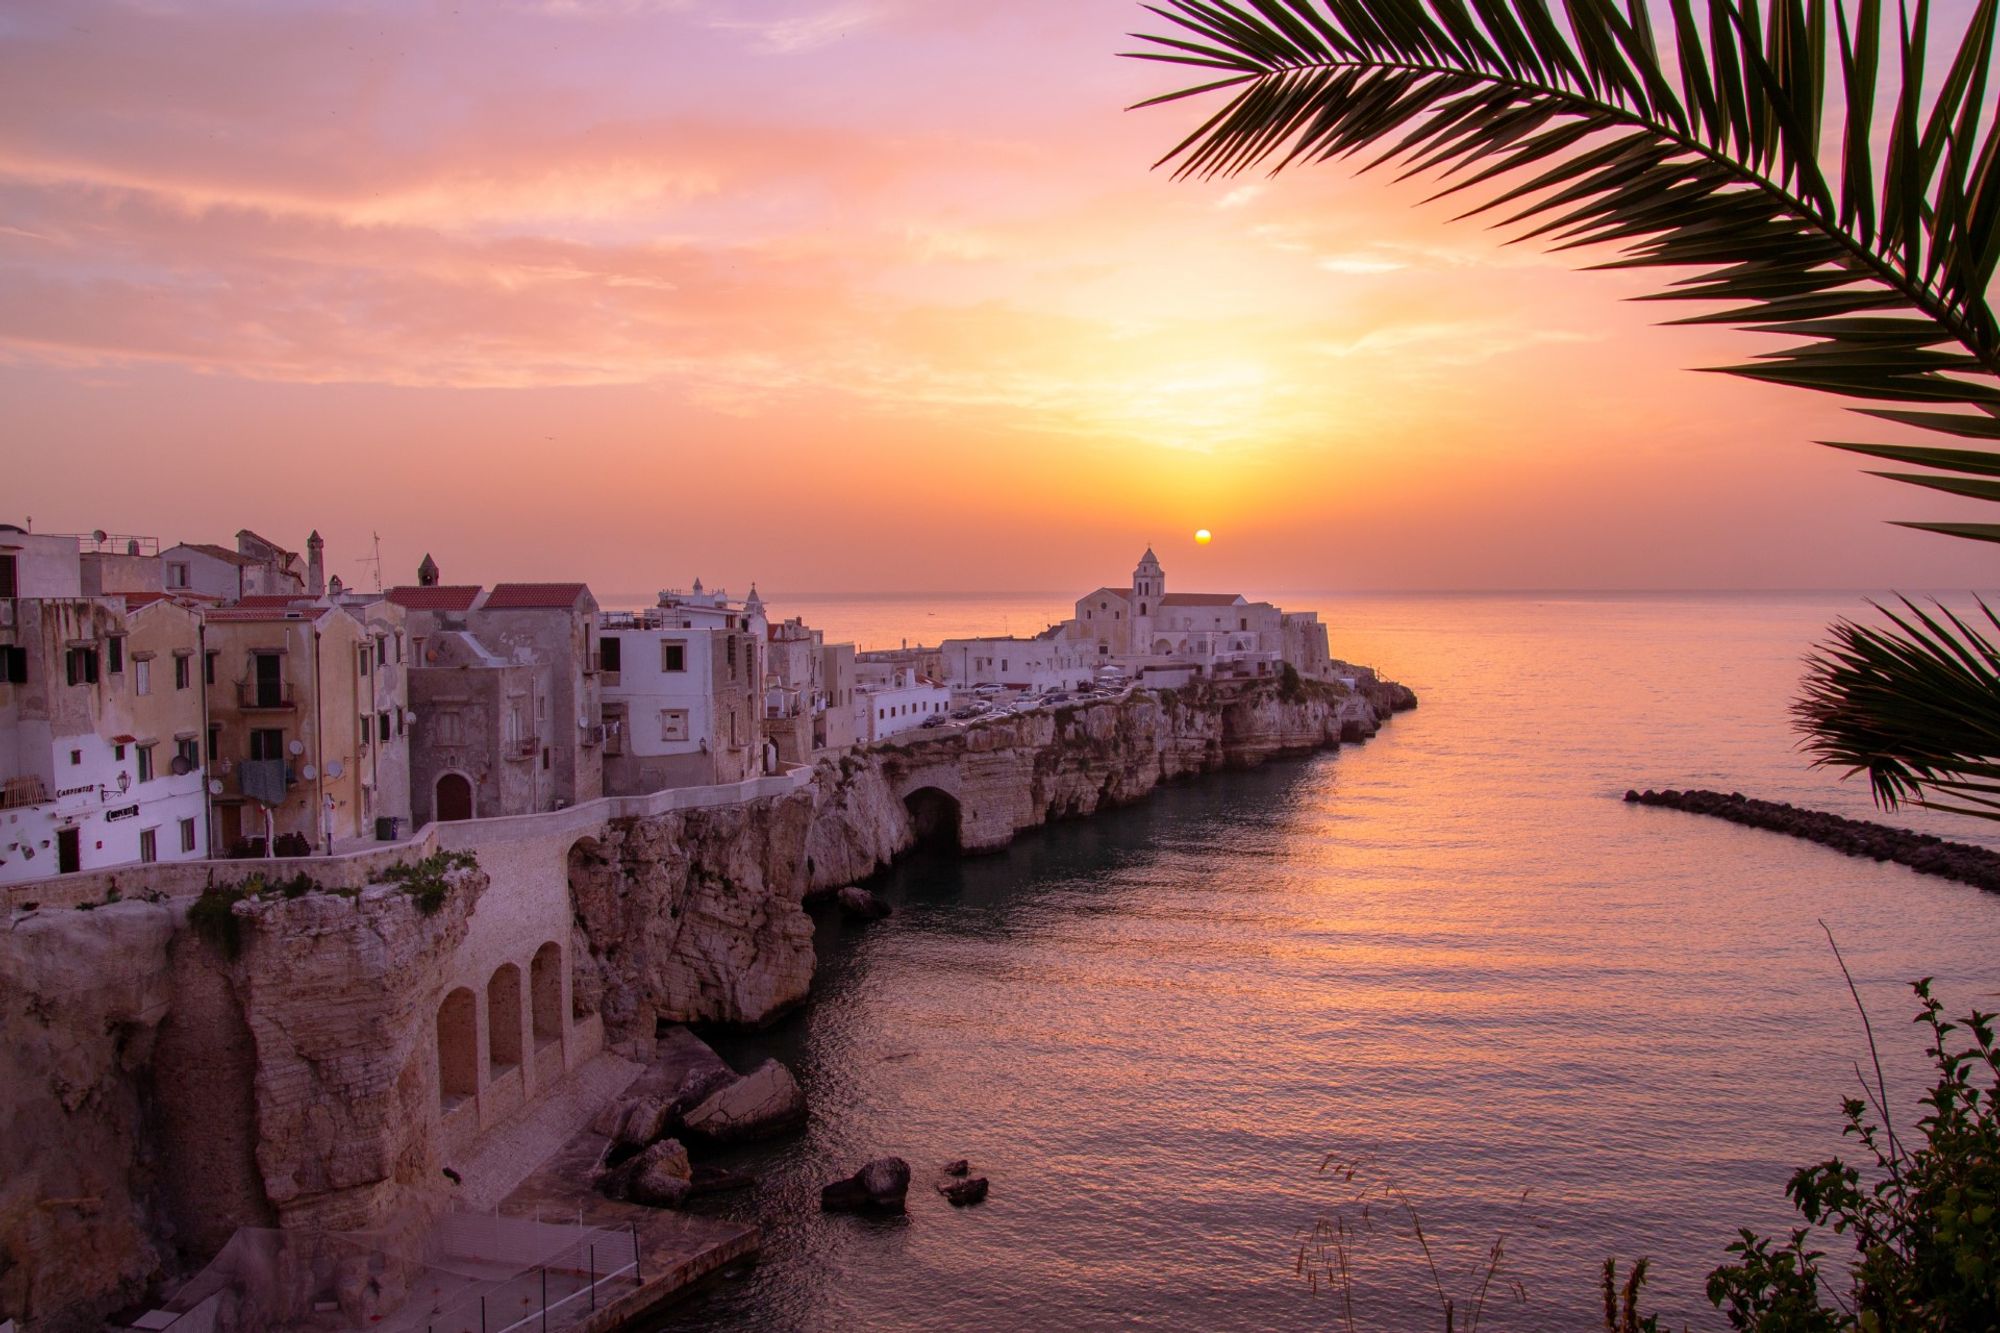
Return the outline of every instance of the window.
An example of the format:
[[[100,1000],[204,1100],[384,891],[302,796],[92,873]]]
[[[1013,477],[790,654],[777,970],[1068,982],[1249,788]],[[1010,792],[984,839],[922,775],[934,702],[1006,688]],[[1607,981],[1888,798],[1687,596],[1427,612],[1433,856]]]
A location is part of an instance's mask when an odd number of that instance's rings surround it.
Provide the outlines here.
[[[666,672],[682,672],[686,670],[686,647],[684,641],[661,641],[661,671]]]
[[[265,760],[282,760],[285,756],[284,734],[282,728],[253,729],[250,734],[250,757],[252,761]]]
[[[180,847],[183,854],[196,852],[196,827],[195,820],[191,818],[184,818],[179,821],[180,841]]]
[[[606,673],[618,673],[621,669],[621,640],[616,637],[606,636],[599,639],[600,668]]]
[[[201,767],[201,761],[197,739],[191,736],[176,739],[176,757],[183,760],[189,771],[193,771]]]
[[[156,830],[149,828],[141,830],[139,842],[140,860],[146,863],[151,863],[158,860]]]
[[[19,684],[28,683],[28,656],[25,648],[10,646],[0,646],[0,682]]]
[[[364,714],[359,716],[357,737],[359,749],[365,750],[369,747],[372,730],[372,725],[369,717]]]
[[[370,674],[371,648],[364,646],[359,649],[359,671],[361,675],[366,676]]]
[[[190,688],[192,678],[191,661],[191,653],[176,653],[174,659],[175,690],[185,690]]]
[[[143,744],[136,747],[137,765],[137,780],[142,783],[153,779],[155,775],[153,754],[155,746],[151,744]]]
[[[216,665],[219,652],[211,649],[204,654],[204,680],[205,684],[212,687],[216,682]]]
[[[97,683],[99,679],[99,657],[96,648],[76,647],[68,650],[66,654],[67,683],[72,686]]]
[[[212,724],[207,728],[207,758],[212,764],[219,756],[221,726]]]
[[[114,636],[107,639],[107,667],[110,674],[117,674],[123,671],[124,664],[124,637]]]
[[[661,736],[662,741],[686,741],[689,737],[688,711],[681,709],[667,709],[660,712]]]
[[[391,737],[391,727],[390,716],[387,711],[381,711],[377,716],[379,741],[387,743]]]
[[[69,761],[72,766],[77,766],[81,764],[82,754],[80,750],[72,749],[69,753]]]
[[[389,661],[388,646],[388,636],[378,633],[375,637],[375,658],[378,664],[385,664]]]
[[[165,576],[165,586],[174,589],[184,589],[190,587],[190,565],[185,562],[171,562],[166,565]]]
[[[1148,613],[1148,607],[1146,603],[1142,602],[1139,607],[1139,614],[1143,616]]]
[[[150,661],[146,659],[136,659],[134,663],[134,693],[142,696],[150,694]]]
[[[400,709],[391,709],[394,718],[395,734],[399,736],[405,735],[405,722],[406,716],[404,711]]]
[[[731,679],[737,678],[737,640],[734,634],[726,637],[726,655],[729,672]]]
[[[456,709],[448,709],[437,714],[434,719],[436,726],[438,744],[455,745],[463,743],[463,725],[461,715]]]
[[[1247,631],[1248,625],[1247,618],[1239,618],[1239,631]]]
[[[552,751],[550,747],[543,747],[541,751],[541,766],[544,771],[550,770],[552,764]]]
[[[0,597],[11,598],[18,596],[17,565],[17,557],[11,553],[0,553]]]

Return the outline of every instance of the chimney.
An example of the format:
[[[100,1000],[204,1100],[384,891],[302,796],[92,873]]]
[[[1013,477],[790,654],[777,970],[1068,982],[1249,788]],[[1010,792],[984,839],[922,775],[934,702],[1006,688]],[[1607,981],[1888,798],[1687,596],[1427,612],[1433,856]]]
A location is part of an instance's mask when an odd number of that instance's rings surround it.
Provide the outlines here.
[[[307,593],[314,598],[325,594],[325,585],[323,555],[324,541],[315,529],[309,536],[307,544],[308,552]]]

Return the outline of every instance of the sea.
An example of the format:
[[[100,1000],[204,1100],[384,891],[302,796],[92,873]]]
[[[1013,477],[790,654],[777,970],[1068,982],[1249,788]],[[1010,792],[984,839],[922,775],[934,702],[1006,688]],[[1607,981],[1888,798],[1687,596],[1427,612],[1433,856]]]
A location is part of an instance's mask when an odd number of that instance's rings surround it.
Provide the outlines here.
[[[1863,782],[1810,766],[1788,722],[1804,656],[1835,618],[1870,616],[1865,593],[1374,595],[1302,592],[1275,599],[1322,612],[1335,654],[1412,686],[1422,702],[1360,747],[1172,784],[1129,808],[1028,832],[1002,853],[968,859],[910,858],[875,881],[895,915],[866,927],[818,917],[818,973],[810,1003],[768,1031],[713,1038],[739,1067],[775,1055],[795,1068],[811,1102],[803,1136],[722,1160],[757,1176],[755,1188],[700,1205],[764,1227],[762,1261],[727,1275],[656,1324],[659,1329],[1444,1329],[1548,1329],[1598,1328],[1602,1263],[1650,1261],[1643,1305],[1668,1328],[1725,1328],[1703,1289],[1741,1227],[1780,1234],[1796,1222],[1783,1190],[1795,1168],[1846,1152],[1839,1106],[1874,1065],[1843,959],[1878,1042],[1891,1116],[1909,1134],[1927,1069],[1909,982],[1928,976],[1951,1011],[2000,1008],[2000,896],[1711,819],[1621,802],[1633,786],[1729,789],[2000,846],[2000,831],[1953,816],[1874,811]],[[1060,595],[796,598],[769,604],[866,647],[1044,626],[1066,610]],[[819,1186],[889,1153],[913,1165],[909,1212],[896,1220],[820,1214]],[[953,1209],[931,1187],[942,1164],[962,1157],[992,1184],[986,1203]]]

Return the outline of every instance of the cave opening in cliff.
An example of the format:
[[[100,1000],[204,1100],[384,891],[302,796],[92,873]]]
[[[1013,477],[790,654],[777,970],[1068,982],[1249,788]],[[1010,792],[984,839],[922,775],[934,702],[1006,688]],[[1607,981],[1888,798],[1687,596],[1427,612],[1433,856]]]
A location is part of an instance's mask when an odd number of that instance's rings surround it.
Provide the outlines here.
[[[928,850],[957,851],[961,845],[961,805],[955,797],[937,787],[923,787],[909,794],[904,802],[911,817],[916,847]]]

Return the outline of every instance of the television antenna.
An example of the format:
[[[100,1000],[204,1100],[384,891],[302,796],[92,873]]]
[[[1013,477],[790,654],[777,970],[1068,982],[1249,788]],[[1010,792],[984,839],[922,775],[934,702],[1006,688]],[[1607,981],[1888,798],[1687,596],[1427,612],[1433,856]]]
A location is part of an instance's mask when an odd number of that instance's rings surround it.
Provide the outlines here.
[[[379,593],[383,590],[382,577],[382,562],[379,532],[372,532],[372,555],[356,561],[366,568],[372,568],[374,579],[374,591]]]

